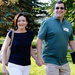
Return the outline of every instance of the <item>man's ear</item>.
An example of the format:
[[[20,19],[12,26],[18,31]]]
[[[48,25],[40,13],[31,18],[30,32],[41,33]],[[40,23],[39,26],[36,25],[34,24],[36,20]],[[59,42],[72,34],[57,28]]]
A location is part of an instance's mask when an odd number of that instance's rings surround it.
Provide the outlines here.
[[[68,10],[65,10],[65,14],[67,11]]]

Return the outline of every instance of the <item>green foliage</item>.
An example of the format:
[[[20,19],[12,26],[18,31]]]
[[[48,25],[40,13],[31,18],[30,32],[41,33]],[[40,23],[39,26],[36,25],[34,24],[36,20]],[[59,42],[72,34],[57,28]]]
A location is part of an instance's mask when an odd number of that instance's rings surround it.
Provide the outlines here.
[[[34,35],[37,35],[40,25],[41,21],[43,21],[43,18],[47,17],[48,15],[49,17],[53,15],[53,7],[55,2],[60,0],[51,0],[51,2],[49,6],[48,3],[41,3],[36,1],[38,0],[9,0],[11,1],[7,0],[2,0],[5,2],[1,2],[0,5],[0,36],[5,36],[8,31],[10,28],[14,28],[13,21],[15,15],[20,12],[25,12],[28,16],[30,20],[31,24],[30,22],[31,26],[31,28],[34,32]],[[65,16],[66,19],[72,23],[73,29],[74,34],[75,32],[75,21],[74,23],[75,19],[75,10],[74,6],[75,8],[75,4],[74,0],[61,0],[64,1],[67,7],[67,12]]]
[[[0,37],[0,45],[2,45],[4,41],[5,38],[4,37]]]
[[[14,15],[16,15],[16,13],[20,12],[19,8],[12,4],[13,5],[6,5],[6,4],[0,7],[1,12],[0,10],[0,17],[1,15],[0,20],[0,36],[5,36],[9,29],[13,27],[13,23]]]
[[[74,31],[75,29],[75,0],[65,0],[67,1],[63,0],[65,2],[67,9],[67,15],[66,13],[65,18],[69,19],[67,20],[70,21],[72,23],[73,29]]]
[[[37,36],[35,36],[33,42],[32,43],[32,47],[35,48],[36,48],[36,46]]]
[[[29,18],[31,23],[30,22],[31,28],[34,32],[34,35],[37,35],[38,30],[40,25],[41,24],[36,21],[44,16],[41,15],[43,14],[47,15],[46,11],[43,9],[46,9],[47,3],[40,3],[36,1],[38,0],[13,0],[15,1],[9,0],[11,1],[7,0],[9,1],[5,3],[5,0],[4,3],[1,5],[0,10],[0,17],[1,15],[0,20],[0,36],[5,36],[7,32],[10,28],[14,28],[13,21],[15,15],[20,12],[25,12],[26,14]]]

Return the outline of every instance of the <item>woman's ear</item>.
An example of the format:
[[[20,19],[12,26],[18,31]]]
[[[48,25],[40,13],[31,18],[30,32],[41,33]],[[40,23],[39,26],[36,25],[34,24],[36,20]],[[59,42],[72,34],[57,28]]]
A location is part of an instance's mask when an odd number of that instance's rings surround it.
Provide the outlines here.
[[[28,24],[28,22],[26,21],[27,26]]]

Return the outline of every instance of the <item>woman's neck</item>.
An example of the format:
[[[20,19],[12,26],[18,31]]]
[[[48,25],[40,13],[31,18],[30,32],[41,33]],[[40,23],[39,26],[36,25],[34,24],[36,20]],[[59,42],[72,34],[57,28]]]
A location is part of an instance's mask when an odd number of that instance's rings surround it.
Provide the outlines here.
[[[19,33],[27,32],[27,30],[25,29],[17,29],[16,32]]]

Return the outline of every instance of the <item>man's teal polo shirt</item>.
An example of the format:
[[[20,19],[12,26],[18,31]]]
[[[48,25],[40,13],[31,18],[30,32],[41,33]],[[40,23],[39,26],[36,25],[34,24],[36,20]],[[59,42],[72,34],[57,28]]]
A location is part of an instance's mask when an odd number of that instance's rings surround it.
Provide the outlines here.
[[[43,40],[42,52],[42,56],[45,62],[46,63],[50,63],[58,65],[62,65],[68,62],[66,56],[67,55],[68,43],[70,40],[73,40],[72,27],[72,26],[68,21],[64,19],[62,23],[60,23],[59,19],[58,19],[54,16],[50,18],[49,18],[43,22],[39,30],[38,35],[38,39],[39,37],[42,41]]]

